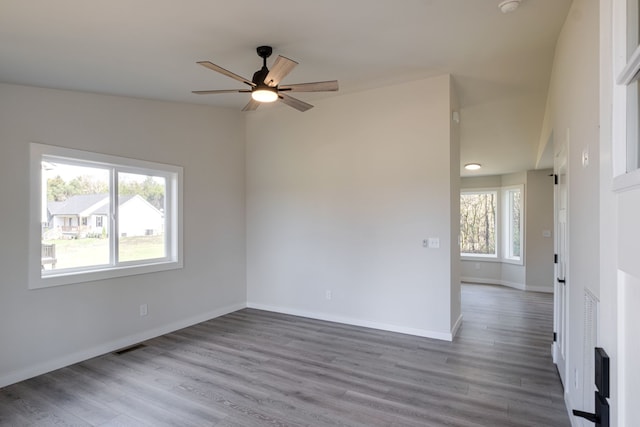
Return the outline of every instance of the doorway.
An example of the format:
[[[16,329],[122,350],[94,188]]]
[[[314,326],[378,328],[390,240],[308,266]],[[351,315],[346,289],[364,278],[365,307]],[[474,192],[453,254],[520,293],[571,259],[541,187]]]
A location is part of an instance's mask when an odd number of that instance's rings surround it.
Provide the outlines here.
[[[567,318],[567,259],[568,205],[567,170],[567,151],[563,148],[554,159],[554,177],[555,181],[554,198],[554,215],[555,241],[554,247],[556,256],[555,264],[554,297],[554,340],[552,350],[553,360],[557,367],[563,385],[566,389],[566,374],[567,344],[566,340]]]

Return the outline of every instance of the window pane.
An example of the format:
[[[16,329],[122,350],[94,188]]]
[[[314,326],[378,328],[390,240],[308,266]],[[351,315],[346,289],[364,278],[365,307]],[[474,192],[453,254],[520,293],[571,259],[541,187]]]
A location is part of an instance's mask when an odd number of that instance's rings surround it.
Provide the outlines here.
[[[107,169],[74,165],[56,161],[42,161],[43,191],[43,205],[46,209],[42,216],[42,268],[44,275],[46,270],[71,269],[108,264],[110,260],[109,242],[107,238],[110,213],[109,192],[109,173]],[[103,226],[98,226],[98,217],[102,222]]]
[[[634,171],[640,167],[640,140],[639,136],[640,112],[640,86],[637,78],[627,86],[627,158],[626,171],[629,172]]]
[[[164,177],[119,172],[118,177],[118,205],[119,261],[123,262],[162,258],[166,257],[165,230],[165,209],[166,181]]]
[[[460,239],[461,253],[467,254],[488,255],[496,256],[496,220],[497,198],[496,192],[485,192],[481,193],[465,193],[461,194],[461,210]]]
[[[521,254],[521,202],[521,190],[510,190],[509,193],[509,258],[520,258]]]
[[[627,0],[627,59],[630,58],[639,44],[640,38],[640,15],[639,17],[640,9],[638,6],[638,0]]]

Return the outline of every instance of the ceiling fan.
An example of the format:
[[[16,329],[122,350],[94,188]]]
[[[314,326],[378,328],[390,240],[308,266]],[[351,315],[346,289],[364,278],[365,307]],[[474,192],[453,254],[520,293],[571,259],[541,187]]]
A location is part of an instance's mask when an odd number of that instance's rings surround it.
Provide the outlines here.
[[[208,61],[201,61],[197,63],[207,68],[225,75],[248,85],[250,89],[211,90],[195,91],[191,92],[199,95],[228,93],[251,93],[251,99],[242,111],[249,111],[257,109],[261,103],[273,102],[278,100],[291,107],[303,112],[314,106],[290,96],[285,92],[313,92],[338,91],[338,80],[283,85],[279,85],[282,79],[289,74],[298,63],[290,59],[279,55],[273,63],[271,70],[267,69],[266,60],[272,55],[272,46],[261,46],[256,49],[258,54],[263,60],[263,67],[254,73],[252,81],[242,77]]]

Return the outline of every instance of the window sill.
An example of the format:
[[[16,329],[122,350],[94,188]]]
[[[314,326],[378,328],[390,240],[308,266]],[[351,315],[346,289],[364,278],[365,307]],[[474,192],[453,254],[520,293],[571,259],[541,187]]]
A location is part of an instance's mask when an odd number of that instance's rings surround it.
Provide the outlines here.
[[[514,260],[494,257],[490,257],[468,256],[461,256],[459,261],[474,262],[483,262],[498,263],[509,264],[513,265],[524,266],[524,262],[518,260]]]
[[[62,272],[59,274],[47,272],[46,276],[41,276],[41,271],[29,279],[29,289],[33,290],[57,286],[88,282],[135,275],[179,269],[183,267],[182,261],[163,261],[133,266],[111,267],[99,270],[68,272]]]
[[[471,261],[492,262],[500,262],[503,261],[496,256],[490,256],[468,255],[461,255],[461,261]]]
[[[639,169],[623,174],[614,177],[613,182],[612,188],[614,192],[618,193],[640,188],[640,169]]]

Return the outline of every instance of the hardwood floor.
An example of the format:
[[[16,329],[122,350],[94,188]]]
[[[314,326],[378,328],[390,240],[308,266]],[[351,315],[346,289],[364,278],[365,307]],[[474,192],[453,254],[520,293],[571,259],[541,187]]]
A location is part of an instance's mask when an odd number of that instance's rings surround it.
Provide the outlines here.
[[[254,310],[246,309],[148,341],[142,347],[120,354],[108,354],[0,389],[0,426],[10,426],[346,426],[571,426],[563,402],[563,391],[549,354],[552,334],[552,296],[484,285],[463,285],[463,325],[453,343]]]

